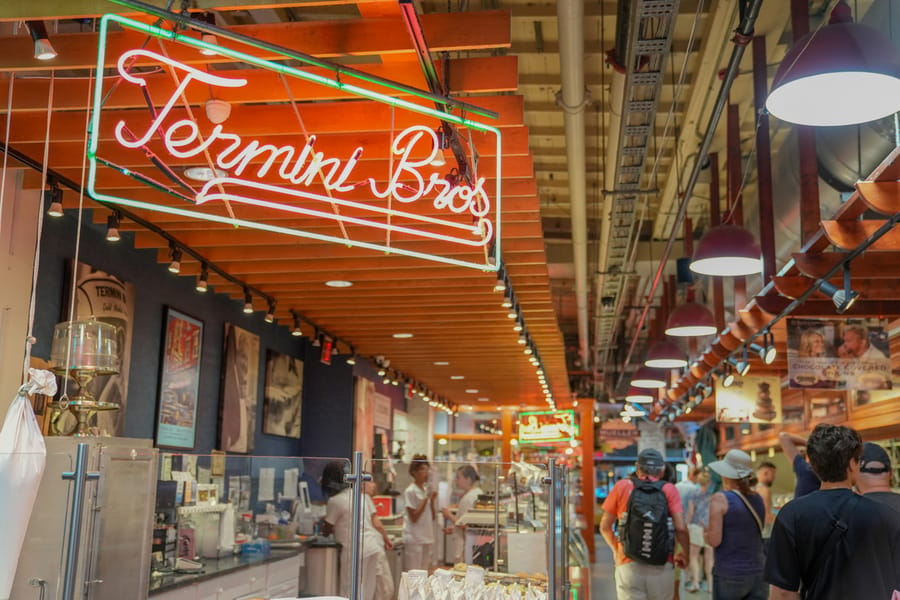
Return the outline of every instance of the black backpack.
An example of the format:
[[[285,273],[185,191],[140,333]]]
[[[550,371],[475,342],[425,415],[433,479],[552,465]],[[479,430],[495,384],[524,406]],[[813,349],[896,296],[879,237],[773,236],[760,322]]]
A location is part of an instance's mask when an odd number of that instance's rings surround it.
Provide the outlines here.
[[[625,556],[637,562],[655,565],[662,565],[666,563],[672,548],[670,540],[669,522],[670,518],[667,499],[662,489],[666,482],[662,480],[653,482],[632,477],[634,487],[628,500],[626,517],[620,534]]]

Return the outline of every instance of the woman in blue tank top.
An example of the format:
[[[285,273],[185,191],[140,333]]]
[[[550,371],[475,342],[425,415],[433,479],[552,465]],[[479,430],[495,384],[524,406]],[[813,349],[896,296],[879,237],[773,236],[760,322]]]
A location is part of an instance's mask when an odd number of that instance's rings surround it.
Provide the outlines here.
[[[734,449],[728,452],[722,460],[711,463],[708,467],[722,477],[723,491],[714,495],[710,502],[707,542],[715,549],[713,573],[713,600],[766,600],[768,596],[768,587],[763,578],[765,558],[761,533],[765,514],[763,499],[753,489],[756,482],[751,459],[744,451]]]

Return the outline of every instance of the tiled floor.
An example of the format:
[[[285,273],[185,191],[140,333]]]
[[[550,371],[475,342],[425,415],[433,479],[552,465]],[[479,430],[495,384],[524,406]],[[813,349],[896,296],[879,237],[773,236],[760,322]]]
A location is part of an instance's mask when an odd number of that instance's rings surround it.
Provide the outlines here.
[[[616,600],[614,577],[614,569],[612,552],[599,535],[596,539],[596,562],[592,565],[591,574],[591,600]],[[684,600],[709,600],[711,596],[708,592],[687,592],[682,581],[677,598]]]

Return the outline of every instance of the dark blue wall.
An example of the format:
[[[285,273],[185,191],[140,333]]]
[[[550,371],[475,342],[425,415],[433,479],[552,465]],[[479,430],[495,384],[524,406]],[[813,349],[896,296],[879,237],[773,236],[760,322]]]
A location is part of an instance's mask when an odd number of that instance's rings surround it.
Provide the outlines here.
[[[288,328],[264,323],[262,312],[244,315],[241,302],[216,293],[199,294],[194,290],[195,278],[174,275],[156,261],[156,250],[136,250],[133,246],[133,235],[125,233],[121,241],[114,245],[104,240],[105,228],[91,224],[90,212],[86,211],[81,229],[79,260],[133,284],[135,288],[134,324],[124,436],[154,439],[162,324],[165,308],[169,306],[203,321],[204,326],[195,453],[206,453],[217,447],[221,362],[225,321],[260,335],[258,409],[253,454],[265,456],[315,456],[350,457],[352,442],[353,371],[343,358],[334,356],[330,367],[320,363],[318,348],[314,348],[306,337],[292,337]],[[38,342],[33,348],[33,356],[49,359],[53,327],[69,309],[63,306],[69,263],[75,255],[77,215],[68,212],[62,219],[45,219],[41,244],[34,332]],[[304,393],[300,440],[261,433],[266,349],[271,349],[304,359]]]

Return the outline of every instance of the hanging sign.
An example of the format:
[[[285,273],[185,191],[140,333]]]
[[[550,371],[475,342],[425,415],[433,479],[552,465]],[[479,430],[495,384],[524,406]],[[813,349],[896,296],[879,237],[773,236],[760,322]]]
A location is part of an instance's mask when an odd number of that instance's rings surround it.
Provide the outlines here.
[[[108,14],[101,20],[98,72],[111,62],[116,64],[115,76],[97,79],[90,130],[88,192],[94,199],[124,206],[354,246],[484,270],[496,270],[499,256],[501,157],[500,129],[476,120],[384,94],[349,82],[353,75],[335,73],[334,78],[198,40],[194,36]],[[174,59],[213,49],[218,54],[255,66],[271,82],[254,77],[255,84],[287,86],[289,77],[357,97],[342,104],[348,112],[367,109],[372,100],[392,106],[389,122],[375,125],[393,134],[388,148],[360,145],[333,155],[317,133],[305,130],[303,111],[313,104],[281,103],[291,118],[261,139],[247,133],[255,124],[189,104],[187,97],[199,89],[211,98],[252,92],[249,79],[224,70],[212,71]],[[469,172],[461,175],[458,168],[439,167],[445,150],[441,122],[454,124],[469,156]],[[158,38],[159,51],[148,45],[108,56],[107,40],[110,24]],[[102,174],[123,175],[158,192],[159,200],[150,201],[100,184]],[[475,144],[469,131],[496,143],[496,169],[489,174],[478,172]],[[146,99],[146,107],[126,111],[104,108],[136,96]],[[414,113],[413,125],[394,129],[395,113]],[[205,175],[202,181],[188,179],[182,166],[192,164]],[[415,242],[440,242],[424,246]]]
[[[574,439],[576,434],[575,415],[573,410],[525,412],[519,414],[518,441],[522,443],[567,442]]]
[[[791,388],[870,390],[892,389],[891,358],[887,332],[883,321],[878,319],[787,319],[788,365],[789,380]]]

